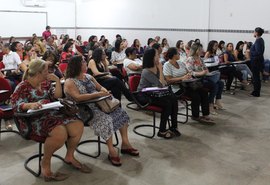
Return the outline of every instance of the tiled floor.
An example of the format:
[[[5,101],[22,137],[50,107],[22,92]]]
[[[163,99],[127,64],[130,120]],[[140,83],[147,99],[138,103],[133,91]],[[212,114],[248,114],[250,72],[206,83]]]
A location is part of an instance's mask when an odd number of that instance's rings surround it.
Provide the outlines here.
[[[269,84],[264,84],[263,88],[262,97],[258,98],[249,97],[247,91],[237,91],[236,95],[224,95],[223,99],[226,110],[220,111],[218,116],[215,116],[216,124],[212,126],[199,124],[193,121],[189,121],[186,125],[179,124],[179,128],[182,133],[182,137],[170,140],[166,140],[155,137],[154,139],[148,139],[135,135],[132,130],[134,126],[140,123],[151,123],[152,119],[149,115],[127,110],[131,118],[131,124],[129,129],[130,139],[134,146],[140,150],[141,157],[120,156],[123,163],[122,167],[114,167],[107,161],[107,151],[106,146],[102,146],[102,153],[100,157],[96,159],[89,158],[76,153],[77,158],[88,165],[93,169],[93,173],[89,174],[83,174],[58,160],[54,159],[52,163],[53,169],[72,174],[67,180],[56,184],[67,185],[87,184],[96,185],[182,185],[270,185],[270,118],[269,114],[270,100],[270,93]],[[36,152],[38,148],[35,142],[23,140],[20,136],[12,134],[1,134],[0,143],[0,185],[33,185],[50,184],[44,182],[42,178],[36,178],[24,169],[23,163],[26,158]],[[85,128],[84,138],[94,137],[93,133],[89,128]],[[81,148],[90,151],[96,151],[96,145],[94,144]],[[66,148],[62,148],[57,154],[64,155]],[[150,130],[145,128],[144,133]]]

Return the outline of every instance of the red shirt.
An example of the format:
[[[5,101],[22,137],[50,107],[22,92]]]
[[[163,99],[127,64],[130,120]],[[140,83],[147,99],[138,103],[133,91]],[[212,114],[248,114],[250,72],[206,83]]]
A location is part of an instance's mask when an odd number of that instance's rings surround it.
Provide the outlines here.
[[[42,34],[42,36],[47,42],[47,38],[51,36],[51,32],[46,30],[46,32],[45,30]]]

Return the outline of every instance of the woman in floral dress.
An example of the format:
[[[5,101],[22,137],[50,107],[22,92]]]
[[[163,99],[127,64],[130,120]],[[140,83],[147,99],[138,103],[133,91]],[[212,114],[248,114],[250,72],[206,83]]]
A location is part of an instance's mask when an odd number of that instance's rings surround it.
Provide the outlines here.
[[[93,119],[89,122],[90,126],[94,129],[95,134],[102,137],[106,141],[109,151],[108,158],[112,164],[116,166],[120,166],[121,162],[119,157],[113,146],[113,142],[112,137],[115,131],[119,130],[122,137],[121,153],[130,155],[134,156],[138,156],[139,154],[138,150],[134,149],[130,143],[128,137],[128,126],[129,118],[127,114],[123,109],[119,107],[114,111],[108,114],[103,112],[93,103],[89,103],[88,105],[93,112]],[[103,87],[91,76],[85,73],[87,69],[87,65],[80,55],[71,59],[68,65],[66,76],[67,78],[64,87],[64,91],[67,97],[72,99],[78,102],[85,101],[109,95],[109,92]],[[80,109],[80,115],[83,119],[84,115],[88,115]]]

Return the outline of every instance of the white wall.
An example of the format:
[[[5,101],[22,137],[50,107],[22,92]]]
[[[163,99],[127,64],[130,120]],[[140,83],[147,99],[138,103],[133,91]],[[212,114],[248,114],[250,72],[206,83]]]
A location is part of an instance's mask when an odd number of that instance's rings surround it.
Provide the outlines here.
[[[268,18],[269,16],[269,10],[270,0],[260,0],[256,1],[250,0],[210,0],[210,29],[221,29],[244,30],[253,30],[257,27],[261,27],[265,29],[265,31],[270,31],[270,23]],[[229,33],[211,32],[209,35],[209,40],[215,39],[216,40],[223,40],[226,42],[232,42],[236,45],[239,40],[255,42],[255,38],[253,37],[253,33]],[[268,43],[270,43],[270,33],[262,35],[265,41],[266,50],[265,51],[265,57],[270,59],[270,48]]]
[[[47,12],[48,18],[48,24],[52,27],[67,27],[70,29],[60,29],[64,32],[71,34],[71,36],[75,36],[75,30],[74,32],[75,22],[75,7],[74,9],[75,1],[73,0],[47,0],[47,6],[45,7],[27,7],[23,6],[22,1],[23,0],[1,0],[1,3],[0,10],[24,11],[32,11]],[[25,24],[24,25],[28,27],[33,27],[33,33],[37,32],[36,31],[35,29],[35,25],[31,25],[31,20],[25,20]],[[18,28],[15,23],[11,24],[10,25],[10,30],[17,29],[25,29],[22,27]],[[7,21],[9,20],[8,16],[6,17],[1,17],[2,22],[3,21]],[[56,29],[52,29],[52,33],[56,33]],[[41,33],[35,33],[40,36],[43,34]],[[44,31],[46,26],[47,25],[44,25]],[[29,37],[31,36],[30,34]]]
[[[251,33],[208,32],[202,29],[251,30],[258,26],[263,27],[266,31],[270,30],[270,23],[268,19],[269,0],[258,0],[260,1],[249,0],[174,0],[167,1],[161,0],[139,0],[135,1],[131,0],[47,0],[47,6],[42,8],[24,7],[20,0],[1,0],[0,10],[29,11],[40,11],[48,13],[48,25],[53,27],[52,32],[58,35],[62,33],[66,33],[75,38],[76,34],[81,34],[85,41],[92,35],[100,36],[105,35],[111,42],[115,39],[115,35],[119,33],[131,43],[136,38],[140,39],[141,43],[145,45],[148,38],[158,35],[167,38],[171,46],[174,46],[177,40],[181,39],[187,42],[192,39],[200,38],[205,48],[208,42],[213,39],[236,43],[238,40],[255,41]],[[270,41],[270,34],[263,34],[266,45],[265,57],[270,58],[270,47],[267,46]],[[25,26],[33,26],[30,20],[25,20]],[[10,30],[17,29],[16,24],[10,24]],[[8,21],[8,17],[0,17],[4,20]],[[187,31],[181,29],[192,29]],[[41,33],[36,34],[41,35]]]
[[[84,40],[87,40],[92,34],[98,36],[98,37],[104,34],[110,41],[114,40],[117,33],[121,34],[124,37],[131,43],[137,37],[144,46],[148,38],[158,35],[162,37],[167,37],[170,45],[175,46],[175,42],[179,39],[187,41],[191,39],[199,38],[206,43],[208,35],[208,33],[202,32],[161,31],[151,30],[151,28],[162,29],[208,29],[208,12],[209,0],[172,0],[168,1],[160,0],[139,0],[135,1],[131,0],[77,0],[77,20],[78,34],[81,34]],[[141,28],[150,30],[132,30],[132,28],[140,29]],[[191,11],[194,16],[189,16]]]
[[[187,42],[192,39],[199,38],[206,49],[208,41],[213,39],[218,40],[222,40],[236,44],[240,40],[255,42],[252,33],[231,33],[227,31],[236,30],[254,30],[255,27],[259,26],[265,29],[266,31],[270,29],[270,23],[267,18],[267,14],[269,6],[269,0],[261,0],[257,1],[249,0],[188,0],[172,0],[168,1],[160,0],[139,0],[135,1],[129,0],[77,0],[77,33],[82,35],[83,39],[86,40],[92,35],[100,36],[105,35],[111,42],[115,39],[115,35],[119,33],[128,40],[130,45],[135,38],[139,39],[144,46],[148,38],[159,35],[168,39],[170,45],[174,46],[177,40],[181,39]],[[265,34],[263,37],[266,43],[266,49],[265,56],[270,59],[270,49],[267,44],[270,40],[269,34]],[[203,29],[217,30],[225,29],[226,32],[212,32],[203,31]],[[179,29],[181,31],[159,30],[159,29]],[[192,29],[186,32],[180,29]],[[200,33],[195,29],[200,29]],[[157,30],[150,28],[156,28]],[[144,28],[140,30],[137,29]]]

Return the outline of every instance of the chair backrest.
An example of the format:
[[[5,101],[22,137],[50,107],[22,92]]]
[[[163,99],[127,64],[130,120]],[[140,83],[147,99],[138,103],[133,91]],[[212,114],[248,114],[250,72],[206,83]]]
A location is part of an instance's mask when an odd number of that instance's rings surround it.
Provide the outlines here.
[[[83,54],[84,54],[84,52],[82,48],[78,45],[75,45],[76,50],[80,53]]]
[[[65,74],[66,68],[67,70],[68,63],[60,63],[59,66],[58,66],[62,73]]]
[[[130,76],[129,79],[129,88],[130,92],[136,92],[137,90],[138,85],[139,85],[141,77],[140,75],[132,75],[134,76]]]
[[[219,62],[220,64],[224,63],[224,54],[220,54],[222,55],[219,55]]]
[[[3,102],[4,102],[9,99],[12,93],[12,88],[9,83],[7,79],[0,77],[0,85],[1,83],[0,88],[0,90],[7,90],[9,91],[5,93],[1,93],[0,96],[0,103]]]
[[[0,64],[0,69],[4,69],[5,67],[4,63],[1,61]]]

